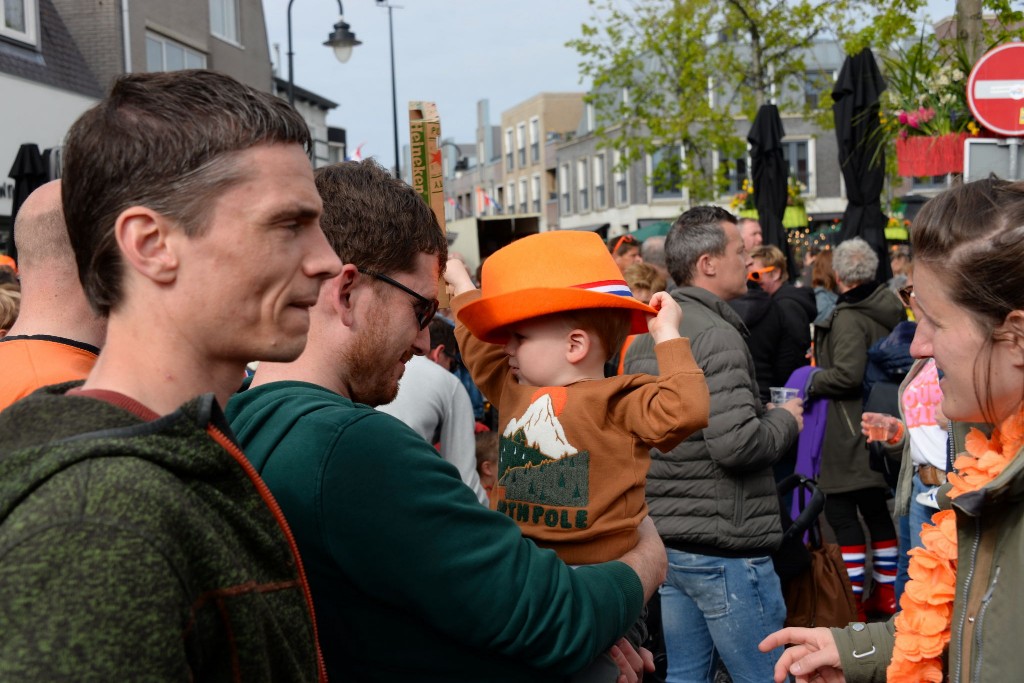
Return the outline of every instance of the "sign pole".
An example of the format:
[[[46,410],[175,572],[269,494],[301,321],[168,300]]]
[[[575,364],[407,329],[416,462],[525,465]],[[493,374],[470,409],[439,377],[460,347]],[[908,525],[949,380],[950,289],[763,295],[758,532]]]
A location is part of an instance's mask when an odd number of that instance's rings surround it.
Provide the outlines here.
[[[439,116],[434,102],[411,101],[409,105],[409,113],[412,186],[432,210],[443,234],[447,236],[445,223],[443,173],[440,145],[441,132]],[[443,278],[439,284],[439,294],[438,299],[442,308],[449,307],[449,298]]]

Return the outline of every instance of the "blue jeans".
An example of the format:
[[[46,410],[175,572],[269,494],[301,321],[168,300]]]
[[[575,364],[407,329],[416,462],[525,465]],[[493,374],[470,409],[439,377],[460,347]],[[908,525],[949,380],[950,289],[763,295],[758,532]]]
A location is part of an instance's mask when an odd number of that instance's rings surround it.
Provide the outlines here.
[[[921,527],[923,523],[929,522],[936,509],[918,503],[916,497],[931,487],[922,483],[916,471],[912,480],[912,493],[907,515],[899,518],[899,549],[896,581],[894,586],[897,604],[909,578],[907,571],[909,563],[909,549],[922,546],[921,537]]]
[[[721,659],[735,683],[762,683],[773,680],[774,666],[783,651],[781,647],[768,653],[760,653],[756,646],[766,636],[783,627],[786,613],[781,587],[770,557],[744,558],[725,558],[687,553],[667,548],[669,567],[666,581],[660,588],[663,629],[668,661],[668,683],[713,683],[717,658]]]

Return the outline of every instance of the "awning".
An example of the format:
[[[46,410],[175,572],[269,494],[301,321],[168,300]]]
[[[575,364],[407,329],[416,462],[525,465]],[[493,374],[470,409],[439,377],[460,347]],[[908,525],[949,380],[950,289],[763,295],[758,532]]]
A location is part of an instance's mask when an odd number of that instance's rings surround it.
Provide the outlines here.
[[[610,227],[610,223],[600,223],[602,224],[597,224],[582,226],[568,227],[559,229],[566,230],[600,232],[606,232]]]

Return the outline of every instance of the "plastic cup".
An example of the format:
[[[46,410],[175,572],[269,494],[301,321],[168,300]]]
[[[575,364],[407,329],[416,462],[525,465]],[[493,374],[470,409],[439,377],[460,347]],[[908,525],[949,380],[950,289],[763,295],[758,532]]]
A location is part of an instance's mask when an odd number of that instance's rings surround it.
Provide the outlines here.
[[[793,398],[797,398],[799,394],[798,389],[786,387],[770,387],[770,394],[771,402],[776,405],[780,405]]]
[[[888,415],[882,415],[882,417],[867,423],[868,431],[868,437],[871,442],[880,442],[887,441],[889,437],[889,430]]]

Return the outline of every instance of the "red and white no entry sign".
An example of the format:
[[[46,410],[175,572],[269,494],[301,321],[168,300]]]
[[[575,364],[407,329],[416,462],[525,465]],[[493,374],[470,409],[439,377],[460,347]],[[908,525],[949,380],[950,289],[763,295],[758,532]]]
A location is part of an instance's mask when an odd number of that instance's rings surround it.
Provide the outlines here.
[[[984,127],[995,133],[1008,136],[1024,136],[1024,43],[1009,43],[993,49],[981,57],[970,73],[967,88],[968,104],[973,114]]]

